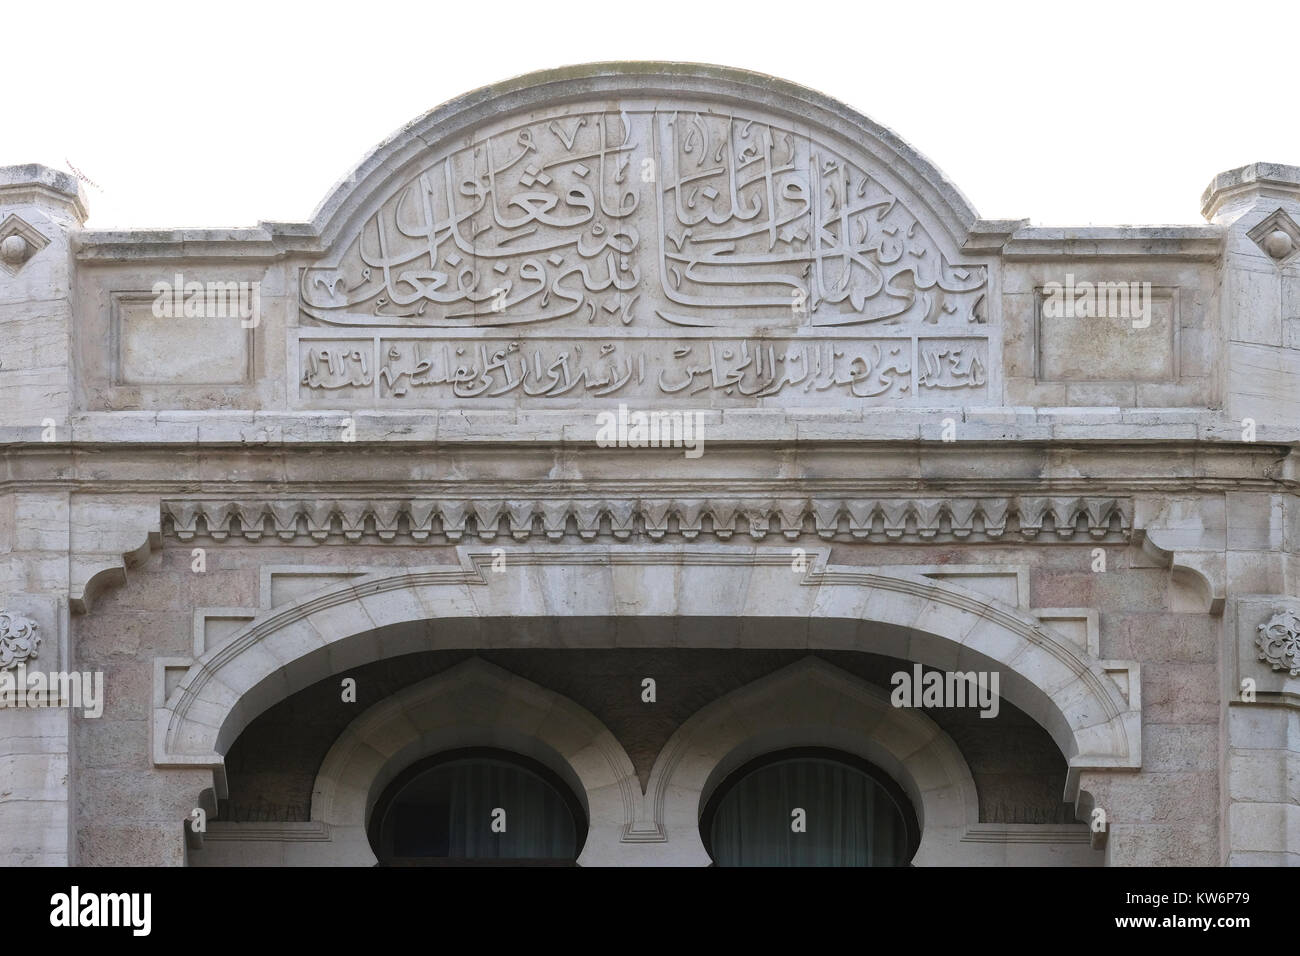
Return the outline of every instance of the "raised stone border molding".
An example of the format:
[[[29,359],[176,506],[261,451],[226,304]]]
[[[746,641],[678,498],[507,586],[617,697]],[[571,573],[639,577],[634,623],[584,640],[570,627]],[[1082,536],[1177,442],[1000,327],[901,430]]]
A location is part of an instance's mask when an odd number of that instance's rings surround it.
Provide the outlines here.
[[[234,537],[254,541],[266,538],[358,541],[373,535],[386,542],[404,536],[420,542],[438,536],[454,543],[468,537],[488,541],[507,536],[518,541],[543,536],[555,542],[575,535],[585,540],[611,536],[622,541],[642,533],[653,539],[676,534],[688,540],[707,533],[724,540],[741,533],[758,540],[777,533],[793,541],[811,532],[823,538],[908,540],[955,539],[994,540],[1006,537],[1061,539],[1127,540],[1132,532],[1132,502],[1122,498],[1026,497],[990,498],[675,498],[381,499],[322,499],[318,500],[234,499],[165,500],[162,504],[164,532],[186,542],[205,536],[219,541]]]

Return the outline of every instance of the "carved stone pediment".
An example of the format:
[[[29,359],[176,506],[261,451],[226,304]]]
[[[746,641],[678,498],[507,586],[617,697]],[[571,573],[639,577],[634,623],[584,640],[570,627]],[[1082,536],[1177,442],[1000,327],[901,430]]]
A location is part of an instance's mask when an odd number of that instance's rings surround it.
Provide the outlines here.
[[[534,82],[506,98],[515,110],[489,109],[494,100],[436,111],[441,123],[418,123],[369,161],[390,173],[363,177],[333,203],[349,208],[348,224],[331,237],[331,254],[299,271],[299,328],[291,348],[300,406],[353,402],[373,405],[567,403],[604,399],[713,406],[781,404],[975,404],[989,396],[993,260],[960,252],[974,213],[927,163],[886,131],[834,104],[806,102],[813,94],[737,71],[706,78],[698,68],[664,65],[681,73],[661,92],[645,77],[596,73],[583,84]]]
[[[699,99],[565,105],[488,126],[450,148],[431,151],[428,164],[399,186],[362,224],[336,265],[302,271],[303,315],[327,325],[470,328],[527,326],[554,322],[613,328],[729,327],[740,330],[857,327],[942,328],[964,332],[985,322],[986,266],[956,261],[912,210],[915,202],[886,174],[851,146],[761,109],[740,109]]]

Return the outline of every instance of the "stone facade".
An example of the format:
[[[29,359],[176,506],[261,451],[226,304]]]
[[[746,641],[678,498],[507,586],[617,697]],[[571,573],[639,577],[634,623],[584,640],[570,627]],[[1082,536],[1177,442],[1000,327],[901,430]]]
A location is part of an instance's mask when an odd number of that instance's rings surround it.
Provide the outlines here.
[[[699,815],[724,778],[753,757],[791,747],[830,747],[878,766],[907,794],[922,829],[914,864],[1287,865],[1300,863],[1300,528],[1292,454],[1300,434],[1300,167],[1257,164],[1217,175],[1202,198],[1206,225],[1059,229],[980,219],[958,190],[896,135],[826,97],[766,76],[713,67],[627,62],[535,74],[462,96],[402,128],[341,181],[309,221],[235,230],[90,232],[77,181],[39,165],[0,168],[0,672],[103,675],[99,715],[66,684],[52,702],[16,689],[0,711],[0,856],[6,864],[374,864],[367,830],[378,793],[416,760],[463,746],[507,748],[549,767],[580,799],[589,824],[581,864],[708,864]],[[893,706],[891,679],[912,667],[999,675],[1000,713]]]

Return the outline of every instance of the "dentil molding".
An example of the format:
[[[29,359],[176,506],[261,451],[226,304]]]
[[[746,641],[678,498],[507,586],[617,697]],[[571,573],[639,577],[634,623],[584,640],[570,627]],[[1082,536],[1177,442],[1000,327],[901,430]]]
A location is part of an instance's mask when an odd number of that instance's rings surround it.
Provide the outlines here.
[[[1068,539],[1128,540],[1132,530],[1132,502],[1111,497],[863,498],[771,498],[737,497],[594,498],[552,497],[517,499],[487,498],[321,498],[316,500],[261,498],[174,499],[162,501],[164,531],[185,542],[198,538],[259,540],[263,538],[359,541],[372,535],[381,540],[443,538],[453,543],[470,537],[489,542],[501,536],[521,541],[540,536],[553,541],[576,537],[586,540],[608,537],[624,540],[641,533],[655,540],[670,535],[690,540],[707,533],[724,540],[744,533],[757,540],[779,534],[792,541],[810,533],[825,539],[926,540]]]

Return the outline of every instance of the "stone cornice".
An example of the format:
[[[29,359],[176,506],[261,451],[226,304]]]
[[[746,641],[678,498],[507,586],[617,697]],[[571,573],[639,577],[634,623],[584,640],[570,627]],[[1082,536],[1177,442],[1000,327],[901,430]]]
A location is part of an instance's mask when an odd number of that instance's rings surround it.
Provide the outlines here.
[[[1229,203],[1240,196],[1261,195],[1277,200],[1289,199],[1293,201],[1300,195],[1300,167],[1278,163],[1257,162],[1222,172],[1216,175],[1201,196],[1201,212],[1208,219],[1212,219]]]
[[[52,491],[84,494],[151,494],[172,498],[195,494],[238,496],[269,492],[293,496],[364,496],[381,486],[385,494],[411,496],[516,497],[549,494],[695,497],[731,493],[776,497],[835,495],[847,497],[1065,495],[1112,497],[1156,493],[1289,492],[1297,485],[1288,448],[1269,444],[1167,442],[1158,447],[1132,442],[807,442],[775,444],[758,441],[707,444],[702,458],[686,460],[678,449],[601,449],[590,442],[446,443],[362,441],[290,444],[94,445],[36,443],[0,448],[0,491]]]
[[[0,166],[0,205],[16,205],[30,203],[38,204],[45,203],[64,208],[79,222],[84,222],[88,215],[86,195],[76,177],[68,173],[39,164]]]
[[[1000,250],[1003,259],[1009,261],[1049,259],[1169,259],[1193,261],[1216,261],[1223,255],[1226,233],[1222,227],[1211,225],[1161,225],[1133,227],[1022,227],[1010,235]]]
[[[997,221],[977,220],[962,250],[972,254],[1000,254],[1005,260],[1117,258],[1167,259],[1214,262],[1223,254],[1225,231],[1216,225],[1162,225],[1131,227],[1030,227],[1026,221]],[[75,234],[72,244],[77,258],[83,262],[232,261],[270,262],[293,256],[318,258],[327,252],[309,226],[303,224],[263,222],[256,227],[232,229],[204,229],[88,231]]]
[[[704,445],[792,443],[881,445],[887,443],[932,443],[966,447],[1063,444],[1112,444],[1146,448],[1175,445],[1242,449],[1300,444],[1300,427],[1258,423],[1254,442],[1242,442],[1242,422],[1210,409],[1007,407],[746,408],[702,410]],[[356,445],[479,444],[531,445],[557,443],[595,449],[599,413],[609,408],[586,406],[540,410],[380,409],[149,411],[81,412],[66,421],[55,421],[57,441],[47,441],[43,424],[0,427],[0,445],[91,446],[242,446],[341,445],[340,433],[346,422],[352,422]],[[955,440],[944,442],[945,429],[953,429]]]

